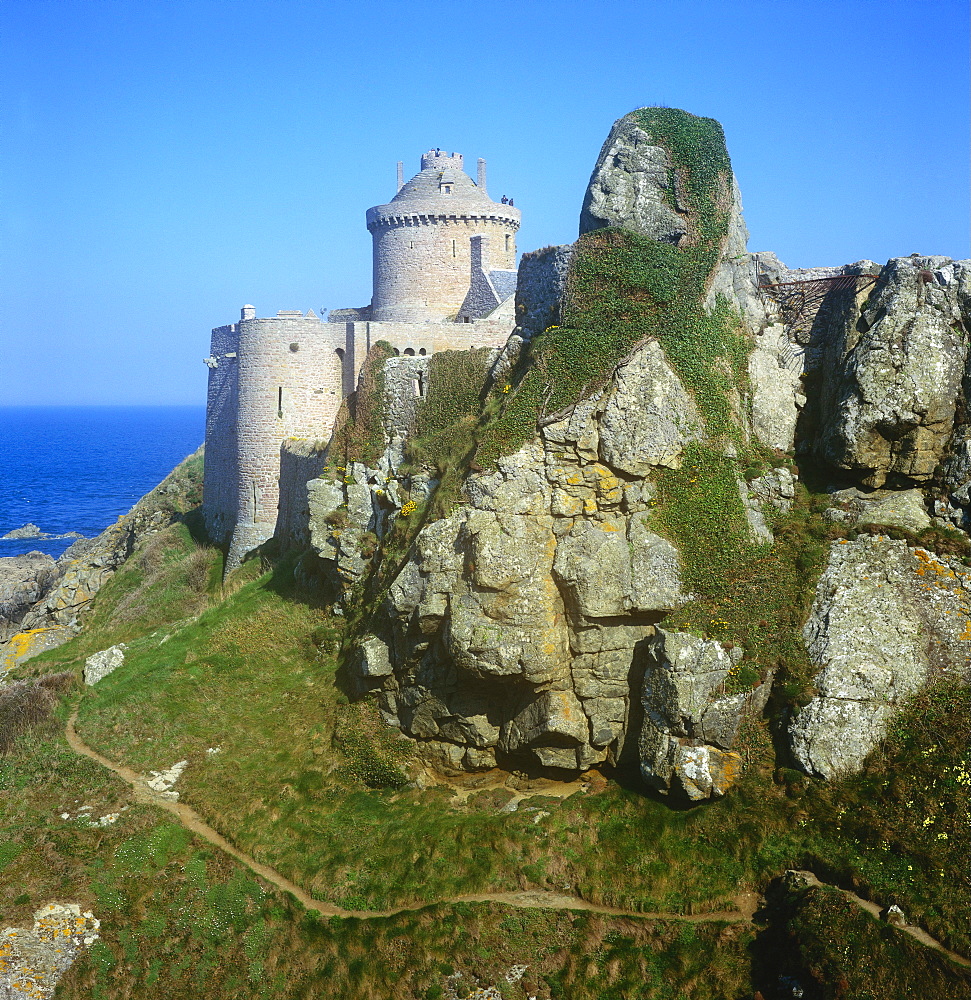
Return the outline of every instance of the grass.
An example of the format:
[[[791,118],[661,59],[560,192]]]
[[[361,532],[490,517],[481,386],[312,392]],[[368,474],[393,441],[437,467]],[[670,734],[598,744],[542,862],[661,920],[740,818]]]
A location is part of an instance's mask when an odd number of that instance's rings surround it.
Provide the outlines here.
[[[562,799],[536,794],[505,814],[509,789],[482,790],[461,803],[445,788],[400,787],[412,746],[381,725],[367,705],[348,705],[337,684],[334,657],[342,626],[296,590],[290,565],[206,596],[207,608],[190,621],[178,586],[191,555],[185,535],[174,529],[150,587],[170,601],[150,603],[143,637],[130,636],[125,664],[82,697],[79,731],[105,755],[143,771],[190,760],[178,786],[183,799],[241,848],[323,898],[352,908],[386,908],[484,891],[544,888],[645,912],[696,913],[728,907],[739,890],[761,890],[786,867],[805,867],[885,901],[891,898],[956,950],[971,950],[964,916],[970,895],[962,859],[967,856],[967,692],[946,691],[916,703],[859,777],[827,785],[779,768],[768,723],[749,719],[741,743],[748,767],[733,794],[705,806],[681,809],[651,797],[618,772],[619,782]],[[531,994],[545,997],[680,996],[707,998],[745,996],[754,931],[737,926],[624,921],[579,914],[514,911],[494,905],[439,905],[377,921],[316,921],[234,863],[197,842],[150,807],[130,805],[117,825],[92,829],[75,818],[84,803],[99,817],[130,802],[112,775],[68,752],[56,730],[44,723],[20,735],[0,766],[0,813],[6,831],[0,912],[7,923],[22,924],[42,901],[65,898],[85,903],[103,920],[103,942],[67,977],[63,996],[441,996],[447,969],[464,971],[463,983],[502,984],[507,996],[522,997],[502,977],[514,961],[529,965]],[[88,649],[132,625],[118,620],[126,591],[104,589],[93,612],[100,627],[45,655],[46,670],[79,670]],[[804,549],[813,500],[803,496],[791,529],[793,552]]]
[[[192,541],[192,515],[144,545],[99,593],[84,635],[20,668],[20,678],[81,669],[87,654],[125,641],[126,664],[81,697],[79,733],[103,754],[143,772],[187,759],[180,796],[230,840],[322,899],[360,910],[433,903],[416,912],[378,920],[317,921],[146,806],[131,806],[116,826],[93,829],[75,816],[80,805],[115,812],[128,800],[111,775],[69,753],[42,713],[13,737],[0,765],[2,914],[23,924],[39,900],[77,898],[103,918],[103,939],[63,983],[63,996],[425,997],[496,983],[508,997],[743,997],[778,970],[767,956],[774,940],[824,996],[963,995],[964,979],[829,892],[781,901],[761,933],[735,925],[646,922],[435,901],[489,890],[550,889],[633,910],[689,915],[729,908],[740,891],[764,891],[785,868],[801,868],[903,909],[956,951],[971,952],[968,867],[971,704],[966,688],[936,687],[914,700],[859,775],[825,784],[789,770],[778,738],[788,711],[809,696],[811,670],[799,633],[833,531],[820,517],[828,498],[800,488],[792,513],[774,520],[772,548],[749,543],[737,481],[782,459],[752,447],[743,431],[747,342],[724,302],[708,315],[701,306],[726,235],[730,167],[718,124],[669,109],[641,109],[634,118],[667,145],[689,219],[689,238],[678,248],[615,229],[585,235],[574,254],[563,324],[533,339],[506,385],[486,387],[486,354],[433,356],[438,383],[419,407],[410,460],[440,474],[442,484],[432,501],[398,521],[348,620],[332,618],[296,585],[289,561],[262,575],[253,561],[223,587],[219,554]],[[384,727],[368,703],[349,705],[338,683],[335,653],[343,633],[368,615],[423,522],[447,513],[465,475],[516,449],[549,417],[604,386],[618,362],[646,338],[655,338],[699,405],[707,433],[679,469],[659,472],[649,523],[678,544],[694,599],[663,623],[744,647],[752,684],[773,669],[779,677],[767,719],[747,719],[737,746],[747,765],[738,786],[720,801],[685,808],[650,796],[629,772],[562,800],[540,787],[509,814],[510,788],[483,788],[466,799],[412,783],[414,745]],[[381,445],[383,344],[376,346],[332,448],[345,473],[349,461],[373,462]],[[502,978],[514,962],[528,965],[528,977],[515,987]]]

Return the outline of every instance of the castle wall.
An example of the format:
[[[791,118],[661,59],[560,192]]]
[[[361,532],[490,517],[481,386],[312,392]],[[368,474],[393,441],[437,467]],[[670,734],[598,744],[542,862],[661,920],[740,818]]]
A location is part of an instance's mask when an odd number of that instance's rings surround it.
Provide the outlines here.
[[[344,326],[345,352],[345,395],[354,391],[361,368],[371,346],[379,341],[386,341],[403,356],[423,356],[446,350],[468,350],[474,347],[492,346],[497,347],[504,345],[515,325],[510,302],[510,309],[504,314],[501,306],[493,315],[467,323],[447,323],[435,322],[415,323],[393,322],[358,322],[330,325],[339,328]]]
[[[245,553],[273,536],[278,514],[281,445],[288,437],[327,441],[343,396],[343,360],[332,343],[334,326],[322,323],[315,315],[284,311],[272,318],[246,318],[238,324],[238,377],[235,488],[235,521],[227,564],[229,570],[239,563]]]
[[[279,452],[279,510],[274,535],[286,547],[302,548],[310,544],[308,482],[318,478],[326,462],[327,440],[314,441],[290,438],[282,442]]]
[[[471,263],[471,239],[475,236],[489,236],[492,267],[514,270],[516,259],[515,235],[519,221],[497,214],[493,219],[474,215],[402,215],[398,216],[373,216],[368,219],[373,239],[373,293],[371,316],[373,320],[400,322],[446,321],[455,318],[469,290]]]
[[[208,380],[204,471],[203,514],[207,533],[215,543],[225,544],[235,523],[237,504],[237,457],[238,339],[236,324],[215,328],[212,332],[210,357],[206,361],[209,366]]]

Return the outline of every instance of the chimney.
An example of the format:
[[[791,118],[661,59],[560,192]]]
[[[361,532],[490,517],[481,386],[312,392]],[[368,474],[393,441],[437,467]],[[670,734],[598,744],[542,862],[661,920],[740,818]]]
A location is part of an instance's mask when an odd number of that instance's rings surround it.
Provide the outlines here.
[[[404,182],[403,173],[403,161],[397,161],[397,191],[400,191],[403,186]]]
[[[477,186],[481,189],[483,193],[486,193],[486,160],[483,158],[479,158],[477,164]]]

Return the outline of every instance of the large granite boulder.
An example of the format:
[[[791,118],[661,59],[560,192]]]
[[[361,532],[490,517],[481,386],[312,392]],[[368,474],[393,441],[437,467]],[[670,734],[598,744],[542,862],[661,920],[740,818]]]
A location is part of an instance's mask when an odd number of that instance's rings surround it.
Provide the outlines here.
[[[967,356],[967,335],[962,324],[971,318],[966,310],[971,273],[967,262],[954,262],[944,257],[913,257],[889,260],[854,324],[840,334],[846,344],[836,346],[842,361],[832,370],[823,372],[825,382],[820,399],[820,452],[829,463],[856,472],[867,486],[881,487],[892,474],[922,483],[930,480],[946,455],[961,391]]]
[[[814,681],[818,693],[792,720],[788,730],[793,757],[808,773],[828,778],[858,771],[866,757],[886,733],[891,720],[904,701],[932,679],[944,675],[971,680],[971,611],[968,606],[971,578],[966,568],[884,536],[861,535],[857,539],[833,542],[803,633],[810,659],[819,669]]]
[[[648,661],[640,694],[644,717],[639,743],[641,772],[646,782],[662,793],[680,792],[694,801],[723,795],[741,772],[742,758],[731,750],[744,715],[764,709],[771,685],[761,682],[754,688],[735,691],[733,683],[743,657],[738,648],[727,649],[718,642],[683,633],[658,628],[655,638],[648,641]]]
[[[587,188],[580,215],[580,234],[605,227],[620,227],[635,231],[661,241],[678,245],[688,232],[686,209],[679,201],[678,187],[668,152],[628,115],[615,122],[602,148]]]

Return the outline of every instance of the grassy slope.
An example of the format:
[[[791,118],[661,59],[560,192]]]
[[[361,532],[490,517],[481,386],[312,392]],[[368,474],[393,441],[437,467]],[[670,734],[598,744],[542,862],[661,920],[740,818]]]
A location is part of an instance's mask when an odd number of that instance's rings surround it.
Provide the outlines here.
[[[828,786],[776,770],[765,724],[753,723],[747,736],[749,768],[737,792],[713,804],[683,811],[616,784],[562,801],[539,797],[510,815],[498,812],[509,793],[485,790],[460,807],[441,789],[373,788],[376,778],[390,779],[406,754],[361,706],[347,705],[336,686],[333,656],[339,625],[287,590],[284,567],[221,599],[215,592],[200,618],[166,627],[165,619],[182,619],[184,593],[158,576],[154,585],[174,601],[147,603],[143,627],[151,639],[130,641],[127,664],[82,697],[79,729],[85,739],[110,756],[144,771],[190,760],[179,786],[183,797],[234,842],[322,897],[351,906],[376,908],[489,889],[570,888],[589,898],[647,910],[685,912],[721,908],[741,888],[761,889],[785,867],[810,867],[895,900],[955,947],[967,951],[967,818],[967,734],[953,720],[967,718],[968,705],[928,698],[858,778]],[[72,757],[52,730],[23,737],[0,771],[7,842],[28,845],[4,861],[0,912],[7,923],[22,923],[34,907],[52,898],[83,900],[104,920],[104,942],[70,978],[64,996],[216,996],[389,995],[392,982],[402,996],[436,996],[448,966],[495,981],[512,961],[529,964],[541,995],[608,997],[612,978],[619,996],[643,982],[674,983],[642,996],[743,997],[751,962],[752,934],[722,925],[652,925],[484,906],[447,907],[372,922],[311,921],[235,864],[195,842],[149,806],[132,806],[116,826],[91,831],[57,816],[89,803],[100,816],[128,801],[123,789],[91,763]],[[115,614],[131,592],[118,588],[99,597],[97,613],[104,629],[35,661],[32,670],[79,668],[88,649],[102,637],[116,638]],[[177,580],[193,552],[186,537],[175,533],[168,572]],[[875,962],[887,962],[880,936],[867,943]],[[897,975],[912,975],[902,957]],[[930,756],[925,732],[936,734]],[[550,813],[535,824],[536,808]]]
[[[474,371],[455,371],[470,389],[453,407],[426,410],[411,459],[437,467],[446,478],[435,502],[444,510],[474,455],[482,464],[525,439],[543,405],[553,411],[604,380],[618,359],[644,336],[657,336],[704,412],[711,441],[658,483],[657,527],[682,542],[701,597],[668,623],[741,643],[751,657],[784,673],[768,719],[748,722],[741,745],[748,766],[739,787],[723,801],[681,811],[621,782],[562,801],[538,798],[511,815],[499,811],[509,792],[484,791],[459,805],[444,790],[400,787],[409,749],[381,728],[366,706],[347,705],[336,684],[334,653],[341,628],[291,589],[285,565],[226,594],[218,589],[218,557],[173,528],[125,567],[99,596],[88,633],[25,670],[80,669],[85,654],[119,640],[130,643],[125,666],[82,697],[81,736],[109,756],[142,770],[190,761],[179,786],[183,797],[239,846],[324,898],[347,906],[379,908],[489,889],[569,888],[595,900],[654,911],[695,912],[722,908],[740,888],[761,890],[786,867],[805,867],[902,907],[957,951],[971,952],[969,856],[968,695],[941,688],[914,706],[860,776],[826,785],[777,767],[772,728],[805,689],[807,664],[797,634],[826,542],[817,498],[803,491],[793,514],[774,525],[778,544],[769,552],[745,544],[732,491],[736,471],[765,461],[741,436],[732,399],[744,386],[744,343],[727,312],[704,317],[699,302],[725,226],[716,181],[724,166],[711,123],[657,110],[648,126],[667,128],[695,210],[695,242],[687,253],[618,231],[589,234],[578,250],[565,326],[535,341],[510,383],[477,401]],[[441,996],[445,971],[455,966],[491,982],[514,961],[529,964],[538,995],[740,997],[766,964],[764,938],[719,925],[653,925],[486,907],[443,907],[377,922],[310,922],[226,860],[194,844],[146,806],[131,809],[117,828],[94,832],[70,827],[55,843],[44,839],[75,770],[78,788],[107,809],[121,794],[92,764],[67,759],[57,736],[26,736],[3,765],[4,822],[23,843],[54,843],[40,856],[24,850],[9,862],[0,901],[3,917],[21,921],[34,904],[60,892],[90,901],[105,922],[103,946],[75,973],[64,995],[226,995]],[[851,912],[807,904],[792,919],[806,967],[822,967],[845,929],[862,963],[882,963],[902,983],[921,982],[912,953],[891,947]],[[345,429],[349,445],[371,446],[363,400],[361,427]],[[388,544],[400,550],[422,519],[415,515]],[[738,462],[721,457],[729,440],[741,450]],[[949,996],[969,995],[955,977]]]

